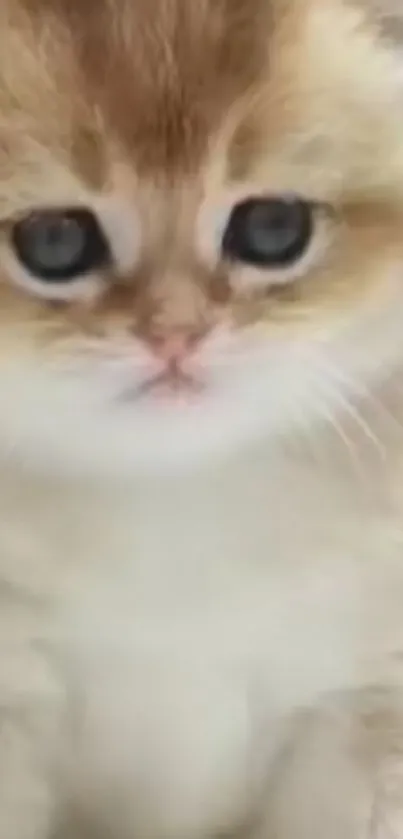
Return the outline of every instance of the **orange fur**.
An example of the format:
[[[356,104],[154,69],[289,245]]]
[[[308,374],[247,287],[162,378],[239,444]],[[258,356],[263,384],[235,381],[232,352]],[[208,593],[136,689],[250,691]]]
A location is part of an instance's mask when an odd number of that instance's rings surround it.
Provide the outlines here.
[[[145,237],[141,264],[136,266],[130,278],[115,275],[113,289],[77,322],[70,307],[55,316],[77,326],[90,319],[102,330],[105,320],[121,306],[121,318],[128,326],[156,308],[157,321],[166,302],[175,320],[176,275],[188,298],[204,297],[203,308],[214,321],[243,305],[239,293],[216,292],[231,283],[220,264],[207,269],[195,247],[194,224],[201,200],[213,203],[235,182],[239,191],[282,192],[289,189],[333,205],[333,247],[315,271],[316,282],[301,283],[294,302],[273,290],[274,301],[253,306],[254,317],[264,318],[285,305],[287,318],[298,319],[298,303],[309,304],[315,317],[317,301],[331,307],[341,291],[352,298],[375,273],[362,268],[370,260],[381,258],[382,247],[400,249],[400,213],[403,161],[393,89],[391,58],[385,53],[374,54],[372,35],[357,12],[327,0],[291,4],[254,0],[252,5],[228,0],[193,4],[178,0],[77,2],[22,0],[3,4],[1,34],[2,71],[0,85],[1,124],[0,173],[2,178],[0,217],[6,249],[9,221],[32,208],[92,203],[96,194],[131,203],[142,211]],[[397,223],[386,229],[384,243],[380,241],[382,226],[377,227],[376,247],[365,219],[387,212],[385,201]],[[358,203],[365,205],[354,247],[354,261],[349,263],[349,238],[355,235],[355,214],[348,209]],[[12,290],[7,289],[7,318],[12,318]],[[16,291],[15,318],[20,317],[21,291]],[[330,45],[337,35],[343,45],[342,55]],[[311,290],[322,285],[319,296]],[[362,240],[362,257],[356,250]],[[3,274],[3,286],[11,281]],[[46,321],[55,314],[47,310]],[[244,305],[250,310],[249,294]]]

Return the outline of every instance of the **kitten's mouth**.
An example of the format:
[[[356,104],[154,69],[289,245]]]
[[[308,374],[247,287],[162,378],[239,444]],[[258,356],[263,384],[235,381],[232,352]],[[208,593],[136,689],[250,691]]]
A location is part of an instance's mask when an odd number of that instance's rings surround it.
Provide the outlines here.
[[[177,367],[172,367],[132,388],[126,391],[121,398],[123,402],[141,401],[150,397],[153,399],[167,403],[180,401],[191,402],[196,401],[206,390],[206,383],[201,379],[184,372],[183,370]]]

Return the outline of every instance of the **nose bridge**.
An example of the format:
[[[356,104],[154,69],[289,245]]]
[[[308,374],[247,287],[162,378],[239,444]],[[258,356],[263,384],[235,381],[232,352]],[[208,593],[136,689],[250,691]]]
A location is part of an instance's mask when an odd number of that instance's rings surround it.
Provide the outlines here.
[[[174,334],[197,334],[202,332],[206,329],[208,321],[208,303],[206,291],[202,283],[197,281],[190,270],[170,266],[161,272],[150,282],[147,294],[148,302],[143,326],[156,337],[162,337]]]
[[[192,244],[198,204],[200,196],[196,188],[189,189],[189,185],[176,183],[174,188],[167,189],[160,197],[159,212],[156,217],[155,211],[149,221],[156,231],[152,257],[147,267],[141,290],[141,302],[138,310],[140,323],[140,329],[144,337],[155,342],[176,339],[190,341],[200,338],[209,328],[209,321],[212,317],[212,302],[209,293],[209,271],[199,260]]]

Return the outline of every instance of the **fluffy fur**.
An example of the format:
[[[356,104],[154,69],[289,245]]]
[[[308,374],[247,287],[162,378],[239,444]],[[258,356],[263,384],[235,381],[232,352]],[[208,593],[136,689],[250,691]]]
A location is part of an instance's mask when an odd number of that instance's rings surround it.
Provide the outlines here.
[[[210,839],[222,833],[256,839],[386,839],[403,835],[403,398],[403,117],[400,58],[385,35],[388,8],[331,0],[3,0],[0,10],[0,443],[1,552],[0,565],[0,836],[4,839]],[[53,290],[26,274],[11,247],[11,225],[34,209],[81,206],[94,209],[109,239],[114,268]],[[296,270],[266,273],[222,264],[218,246],[232,205],[245,196],[291,192],[317,203],[314,243]],[[183,369],[203,386],[196,398],[138,396],[145,382],[163,370],[155,348],[162,335],[184,331],[199,338]]]

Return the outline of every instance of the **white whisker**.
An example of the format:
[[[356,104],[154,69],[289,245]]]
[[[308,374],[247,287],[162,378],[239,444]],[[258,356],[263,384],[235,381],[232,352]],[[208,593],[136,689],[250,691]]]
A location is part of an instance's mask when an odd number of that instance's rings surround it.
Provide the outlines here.
[[[355,394],[363,403],[374,409],[378,415],[382,417],[400,432],[403,432],[403,425],[399,420],[384,404],[381,400],[376,398],[369,388],[361,383],[353,379],[343,371],[328,363],[326,367],[326,373],[330,373],[331,377],[339,382],[343,389]],[[397,391],[403,388],[403,384],[396,383],[393,390]]]
[[[334,432],[343,445],[344,450],[348,457],[348,461],[352,466],[358,478],[362,480],[364,476],[363,464],[356,447],[342,426],[338,421],[337,418],[330,408],[322,403],[316,403],[316,410],[323,418],[326,422],[327,426]]]
[[[363,418],[357,408],[352,405],[336,387],[332,388],[330,381],[325,384],[330,393],[332,400],[336,400],[336,404],[340,407],[341,411],[350,419],[354,422],[358,429],[362,431],[366,439],[373,445],[383,459],[386,454],[386,450],[382,443],[369,424]]]

